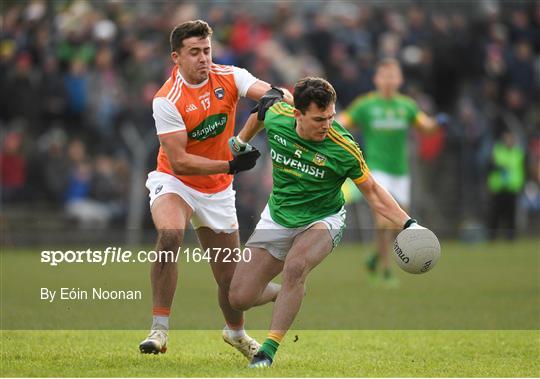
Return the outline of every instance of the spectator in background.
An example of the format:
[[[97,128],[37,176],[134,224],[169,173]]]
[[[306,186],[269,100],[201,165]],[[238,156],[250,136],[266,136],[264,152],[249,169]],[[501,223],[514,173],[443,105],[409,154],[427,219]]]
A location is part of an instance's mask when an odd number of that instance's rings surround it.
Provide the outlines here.
[[[18,132],[9,132],[6,136],[3,142],[2,150],[0,153],[0,164],[1,192],[2,202],[12,203],[25,200],[26,196],[26,183],[27,175],[26,164],[27,166],[26,158],[22,151],[22,135]]]
[[[433,94],[436,104],[438,108],[447,112],[453,111],[455,103],[459,90],[461,75],[459,68],[460,63],[465,57],[460,55],[459,46],[459,41],[450,28],[448,17],[444,14],[440,13],[433,16],[433,32],[430,43],[433,53],[432,75],[431,82],[432,88],[430,89]]]
[[[5,88],[2,88],[3,95],[5,98],[5,108],[2,113],[11,118],[23,118],[27,120],[31,123],[38,121],[38,113],[40,101],[39,94],[39,77],[33,69],[33,64],[30,54],[22,51],[16,58],[13,70],[8,71],[5,84]]]
[[[515,87],[511,87],[506,90],[505,95],[505,101],[506,109],[503,108],[503,112],[505,115],[506,119],[511,119],[511,121],[506,121],[514,123],[516,128],[518,128],[520,132],[523,131],[523,123],[527,114],[527,100],[522,90]],[[500,130],[497,132],[501,132]]]
[[[491,237],[496,238],[499,232],[505,228],[506,236],[509,240],[515,238],[516,218],[516,209],[517,197],[523,188],[525,179],[524,162],[524,150],[518,145],[515,134],[509,130],[505,130],[502,134],[501,138],[496,142],[493,148],[491,162],[491,169],[488,178],[488,187],[491,194],[491,211],[489,223]]]
[[[81,59],[77,58],[71,62],[69,72],[65,77],[65,88],[68,96],[67,107],[68,122],[70,123],[69,127],[79,129],[83,127],[83,121],[84,119],[88,94],[88,79],[86,71],[86,63]]]
[[[96,201],[91,199],[90,195],[92,180],[94,175],[91,163],[86,153],[86,148],[84,144],[81,140],[75,139],[68,145],[68,156],[71,166],[65,196],[65,208],[67,216],[77,222],[81,227],[96,228],[101,228],[106,226],[110,218],[110,211],[105,204]]]
[[[106,206],[109,214],[107,218],[112,221],[120,219],[126,213],[126,205],[127,193],[126,182],[128,182],[124,168],[124,162],[109,155],[105,154],[99,154],[95,159],[95,165],[90,188],[90,195],[92,199]]]
[[[115,69],[113,63],[113,53],[110,48],[104,47],[97,51],[94,62],[95,66],[89,73],[88,78],[88,109],[93,125],[99,130],[100,134],[106,137],[111,137],[114,131],[114,123],[119,112],[123,93],[121,80],[120,76]]]
[[[79,139],[75,139],[68,144],[68,158],[70,165],[69,169],[68,184],[64,196],[66,204],[68,204],[88,198],[90,188],[91,172],[88,158],[86,154],[86,148],[83,142]]]
[[[533,60],[531,45],[525,40],[523,40],[518,42],[516,46],[514,47],[512,55],[509,57],[507,65],[508,69],[508,77],[507,82],[512,84],[515,87],[520,89],[527,97],[533,94],[535,82]]]
[[[510,37],[513,42],[524,40],[532,40],[535,36],[534,31],[532,26],[526,9],[520,7],[512,11],[511,15],[510,28]]]
[[[41,118],[43,121],[43,129],[51,128],[51,125],[55,122],[63,120],[66,109],[67,98],[67,94],[62,75],[59,69],[57,59],[52,54],[45,59],[45,63],[43,69],[42,82],[40,87],[41,111]]]
[[[426,14],[425,10],[418,6],[413,6],[408,9],[407,14],[408,21],[409,27],[404,39],[404,45],[424,45],[429,39],[430,35],[429,28],[426,27]]]
[[[56,126],[40,137],[38,144],[38,161],[42,163],[37,168],[40,184],[46,199],[51,202],[58,205],[62,204],[64,200],[64,192],[67,187],[70,168],[70,163],[66,155],[66,134],[61,127]]]
[[[523,204],[526,210],[530,212],[540,212],[540,131],[539,134],[532,138],[529,144],[528,151],[528,169],[529,179],[524,188]]]
[[[323,13],[317,13],[314,17],[313,24],[307,28],[306,42],[308,43],[313,54],[324,66],[328,66],[330,62],[329,59],[330,57],[328,53],[332,49],[332,45],[334,41],[333,35],[330,29],[331,20],[327,14]]]
[[[468,98],[463,98],[458,105],[458,116],[455,129],[460,135],[461,145],[462,149],[461,154],[461,174],[462,190],[460,194],[462,203],[462,215],[465,220],[470,219],[477,220],[483,216],[478,212],[482,209],[477,205],[481,204],[483,183],[485,183],[485,168],[487,164],[490,146],[489,129],[488,121],[484,114],[477,110],[474,106],[472,99]]]

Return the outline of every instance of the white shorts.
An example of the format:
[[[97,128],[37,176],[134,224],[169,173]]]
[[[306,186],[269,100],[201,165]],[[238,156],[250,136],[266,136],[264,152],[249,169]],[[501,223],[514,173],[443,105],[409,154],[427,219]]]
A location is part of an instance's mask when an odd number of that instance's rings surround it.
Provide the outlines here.
[[[223,191],[216,193],[204,193],[196,190],[186,185],[179,179],[171,175],[156,171],[151,171],[146,182],[146,186],[149,191],[150,203],[151,208],[156,199],[161,196],[168,193],[174,193],[178,195],[192,208],[193,212],[191,219],[191,223],[195,229],[202,227],[207,227],[218,233],[223,232],[228,233],[232,233],[238,229],[238,223],[235,205],[235,192],[232,187],[232,184]]]
[[[341,239],[345,224],[346,212],[344,207],[337,213],[313,222],[308,225],[298,228],[287,228],[275,222],[271,217],[268,205],[265,208],[261,214],[261,218],[256,227],[255,230],[247,242],[245,247],[258,247],[267,250],[271,255],[280,260],[284,261],[291,247],[296,236],[320,221],[327,226],[334,248],[338,244]]]
[[[395,199],[401,206],[408,208],[410,204],[410,177],[406,175],[400,176],[393,175],[380,171],[375,170],[370,172],[374,179],[386,189]]]

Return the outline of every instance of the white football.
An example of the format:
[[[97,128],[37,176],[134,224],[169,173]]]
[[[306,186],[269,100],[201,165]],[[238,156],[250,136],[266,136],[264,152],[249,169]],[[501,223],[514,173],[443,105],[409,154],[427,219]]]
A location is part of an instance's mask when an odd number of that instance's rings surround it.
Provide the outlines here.
[[[439,260],[441,251],[440,244],[436,236],[432,231],[417,224],[413,224],[412,226],[400,232],[394,242],[393,252],[394,257],[398,265],[406,272],[414,274],[422,274],[432,269]]]

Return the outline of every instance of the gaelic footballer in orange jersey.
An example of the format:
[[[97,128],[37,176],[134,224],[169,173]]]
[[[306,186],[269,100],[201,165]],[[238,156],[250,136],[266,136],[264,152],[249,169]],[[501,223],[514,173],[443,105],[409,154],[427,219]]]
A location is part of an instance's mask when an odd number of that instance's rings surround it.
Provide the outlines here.
[[[209,262],[217,285],[219,305],[226,323],[222,333],[224,342],[232,346],[248,359],[253,357],[260,345],[245,333],[243,312],[232,307],[228,299],[230,284],[236,265],[234,260],[226,261],[226,254],[219,254],[215,247],[232,251],[240,250],[240,245],[232,175],[253,168],[260,154],[256,149],[232,157],[227,140],[233,135],[237,100],[243,95],[257,102],[272,90],[270,84],[255,78],[246,70],[231,66],[220,66],[212,63],[211,28],[204,20],[185,21],[173,29],[170,35],[171,58],[175,65],[169,78],[155,96],[153,102],[153,114],[160,145],[156,171],[149,172],[146,184],[149,194],[152,219],[158,233],[155,251],[178,251],[183,244],[184,234],[190,222],[195,230],[202,249],[210,254]],[[167,350],[170,313],[178,280],[178,262],[165,259],[151,263],[150,276],[152,287],[152,326],[149,334],[139,345],[140,353],[151,354],[163,353]],[[271,284],[265,292],[260,304],[275,300],[280,286]]]
[[[197,85],[190,84],[182,78],[176,65],[173,69],[170,77],[154,97],[153,109],[158,135],[186,130],[188,139],[186,147],[186,153],[202,156],[215,160],[230,160],[232,156],[227,145],[228,139],[233,136],[237,101],[240,96],[245,97],[249,87],[258,80],[246,70],[231,66],[212,64],[209,71],[208,79]],[[232,183],[233,175],[224,174],[183,176],[174,174],[167,156],[160,146],[157,162],[157,171],[173,175],[190,187],[205,193],[216,193],[225,189]]]

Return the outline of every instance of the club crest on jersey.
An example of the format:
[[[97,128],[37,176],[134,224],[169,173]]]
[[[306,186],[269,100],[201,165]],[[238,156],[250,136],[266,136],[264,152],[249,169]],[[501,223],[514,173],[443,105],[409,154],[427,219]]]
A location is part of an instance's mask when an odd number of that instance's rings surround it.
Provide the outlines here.
[[[326,162],[326,157],[319,153],[315,153],[315,155],[313,161],[316,165],[320,166],[324,166]]]
[[[214,93],[217,99],[222,100],[224,97],[225,93],[223,88],[221,87],[219,87],[214,90]]]

